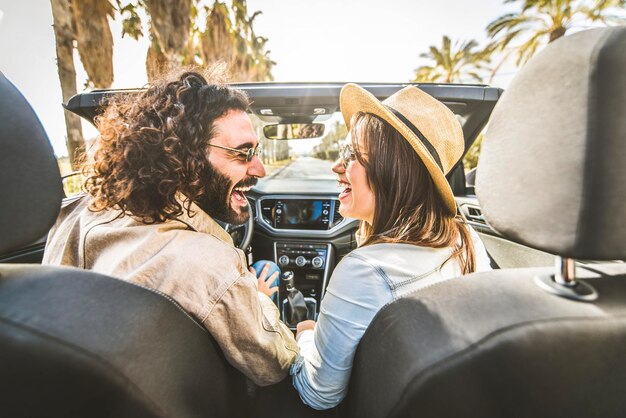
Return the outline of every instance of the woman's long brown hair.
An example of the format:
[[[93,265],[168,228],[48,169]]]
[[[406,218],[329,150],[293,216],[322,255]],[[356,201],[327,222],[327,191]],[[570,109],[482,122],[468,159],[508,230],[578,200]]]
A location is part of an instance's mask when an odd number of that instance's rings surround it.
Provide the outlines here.
[[[426,168],[410,144],[387,122],[376,116],[360,112],[354,115],[351,122],[353,144],[358,160],[365,168],[368,183],[374,194],[375,200],[375,209],[372,226],[363,221],[359,231],[361,235],[361,246],[379,243],[404,243],[433,248],[452,248],[452,254],[443,264],[453,259],[458,260],[463,275],[476,271],[476,262],[474,248],[468,227],[462,218],[449,213]],[[363,149],[359,149],[357,138],[362,138]]]

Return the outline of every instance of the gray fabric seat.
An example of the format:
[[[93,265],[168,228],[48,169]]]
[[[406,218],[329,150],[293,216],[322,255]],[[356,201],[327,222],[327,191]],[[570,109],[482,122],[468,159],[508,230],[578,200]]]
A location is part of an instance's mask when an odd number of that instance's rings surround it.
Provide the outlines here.
[[[622,359],[626,348],[626,264],[608,261],[626,258],[626,120],[626,27],[580,32],[550,44],[520,71],[494,109],[484,143],[477,175],[477,192],[484,214],[490,225],[508,239],[567,258],[606,260],[598,264],[578,264],[576,285],[557,283],[554,268],[497,270],[439,283],[393,303],[381,310],[367,331],[357,351],[346,405],[352,417],[573,417],[622,417],[626,415],[626,362]],[[583,283],[590,285],[597,294],[596,300],[574,300],[572,295]],[[568,297],[553,293],[560,288]],[[546,287],[546,282],[555,283],[554,288]]]
[[[123,281],[79,269],[20,264],[0,265],[0,373],[1,415],[13,417],[228,417],[246,415],[246,389],[243,375],[229,365],[212,337],[172,300],[154,292]],[[0,216],[0,254],[15,251],[45,235],[57,216],[62,198],[61,179],[51,147],[38,119],[26,101],[10,82],[0,73]]]
[[[574,417],[623,417],[626,405],[623,389],[626,385],[626,363],[622,360],[626,342],[626,275],[607,272],[603,275],[579,270],[582,277],[587,277],[602,296],[597,303],[581,303],[549,294],[535,284],[534,277],[552,272],[544,269],[516,269],[477,274],[431,287],[390,305],[379,314],[368,330],[359,347],[349,391],[350,417]]]

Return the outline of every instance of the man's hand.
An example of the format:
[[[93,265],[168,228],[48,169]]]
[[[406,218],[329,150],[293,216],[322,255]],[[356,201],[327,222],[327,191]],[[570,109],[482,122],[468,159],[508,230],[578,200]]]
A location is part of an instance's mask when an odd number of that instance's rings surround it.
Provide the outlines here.
[[[278,286],[270,287],[278,276],[278,272],[274,272],[268,279],[267,274],[271,264],[268,263],[267,262],[258,277],[258,291],[266,295],[271,299],[274,294],[278,291]],[[256,272],[254,268],[250,267],[251,272],[256,275]]]
[[[299,322],[296,327],[296,339],[300,333],[306,330],[314,330],[316,323],[315,321],[311,320],[304,320],[306,321]]]

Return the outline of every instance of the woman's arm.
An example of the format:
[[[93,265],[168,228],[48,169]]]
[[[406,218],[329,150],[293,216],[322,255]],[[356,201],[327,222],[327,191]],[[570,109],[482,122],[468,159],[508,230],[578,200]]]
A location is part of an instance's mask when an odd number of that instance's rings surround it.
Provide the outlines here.
[[[293,383],[304,403],[316,409],[329,409],[339,404],[346,394],[355,352],[360,340],[374,316],[385,304],[391,301],[393,297],[383,272],[362,258],[351,254],[345,257],[334,271],[322,303],[319,317],[315,329],[301,332],[298,336],[298,344],[300,351],[298,359],[291,369]]]

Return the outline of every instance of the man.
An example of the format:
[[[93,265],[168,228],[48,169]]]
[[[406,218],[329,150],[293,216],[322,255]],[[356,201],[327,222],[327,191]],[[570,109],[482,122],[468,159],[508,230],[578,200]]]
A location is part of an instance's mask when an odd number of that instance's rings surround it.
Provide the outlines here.
[[[285,377],[297,354],[297,346],[291,332],[279,319],[278,310],[266,295],[258,292],[256,278],[247,268],[244,253],[234,247],[231,237],[214,221],[214,217],[230,223],[242,224],[249,216],[245,192],[266,174],[258,157],[260,148],[249,117],[246,113],[249,103],[245,93],[222,85],[209,84],[201,74],[187,71],[175,80],[156,83],[138,97],[117,97],[112,99],[96,122],[100,132],[93,160],[84,167],[87,195],[76,199],[65,206],[49,235],[43,263],[89,269],[158,290],[172,297],[205,326],[218,342],[229,362],[260,386],[276,383]],[[265,281],[259,280],[260,286],[266,287]]]

